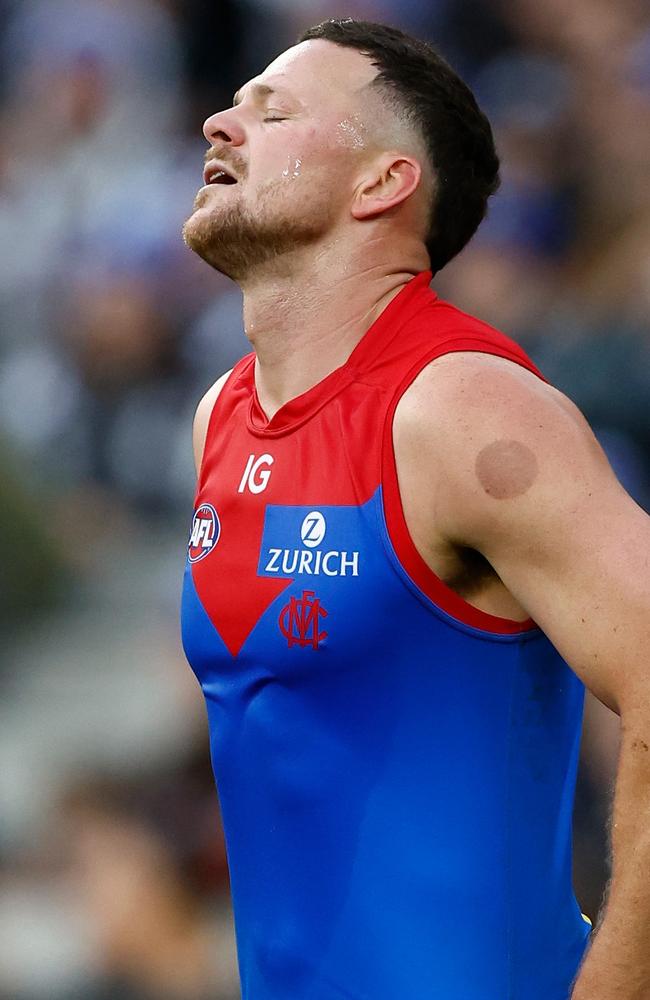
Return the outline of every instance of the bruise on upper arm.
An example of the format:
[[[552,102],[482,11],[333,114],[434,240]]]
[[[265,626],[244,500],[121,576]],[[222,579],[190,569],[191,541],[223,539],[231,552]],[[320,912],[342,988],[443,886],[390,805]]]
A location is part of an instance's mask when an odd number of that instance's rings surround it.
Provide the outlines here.
[[[484,446],[478,453],[475,463],[476,476],[487,495],[497,500],[514,498],[527,492],[537,478],[538,472],[538,463],[534,451],[522,442],[515,439],[500,439]]]

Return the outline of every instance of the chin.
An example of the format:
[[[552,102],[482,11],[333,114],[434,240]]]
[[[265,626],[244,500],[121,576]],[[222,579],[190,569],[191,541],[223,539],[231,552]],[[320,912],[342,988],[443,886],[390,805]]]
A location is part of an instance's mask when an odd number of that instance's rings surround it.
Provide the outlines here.
[[[294,197],[290,206],[281,196],[284,192],[284,185],[277,182],[270,182],[255,192],[254,212],[242,198],[224,198],[221,203],[211,197],[209,191],[201,190],[195,200],[194,211],[183,226],[183,235],[186,245],[216,270],[239,282],[267,268],[285,268],[296,252],[313,245],[326,234],[333,221],[331,200],[323,198],[319,201],[312,199],[306,213],[304,201],[298,205]]]
[[[219,220],[220,213],[208,212],[198,209],[188,218],[183,227],[182,234],[185,245],[215,270],[236,281],[246,276],[248,272],[250,248],[241,246],[236,231],[226,224],[228,220]]]

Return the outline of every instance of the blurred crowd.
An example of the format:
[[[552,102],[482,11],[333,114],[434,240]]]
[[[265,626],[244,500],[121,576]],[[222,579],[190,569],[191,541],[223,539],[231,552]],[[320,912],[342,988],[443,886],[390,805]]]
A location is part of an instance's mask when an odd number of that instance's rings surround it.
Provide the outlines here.
[[[178,649],[177,606],[194,485],[190,438],[194,405],[210,383],[246,351],[239,290],[187,252],[178,234],[202,179],[202,121],[309,25],[339,14],[392,23],[432,41],[469,82],[495,127],[504,181],[474,242],[433,281],[438,293],[520,339],[549,379],[573,398],[590,419],[622,483],[642,505],[650,505],[650,13],[646,0],[372,0],[329,3],[314,0],[0,0],[0,616],[6,640],[0,652],[0,998],[20,1000],[232,1000],[238,996],[223,846],[199,692]],[[589,701],[576,816],[576,889],[583,908],[595,918],[607,875],[605,824],[616,760],[617,726],[610,712]]]

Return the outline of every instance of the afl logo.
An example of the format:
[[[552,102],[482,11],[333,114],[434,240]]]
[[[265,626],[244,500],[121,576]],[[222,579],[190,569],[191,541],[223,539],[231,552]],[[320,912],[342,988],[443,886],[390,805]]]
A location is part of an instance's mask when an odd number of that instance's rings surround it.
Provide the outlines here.
[[[195,563],[206,557],[213,549],[219,540],[221,529],[220,522],[215,508],[210,503],[203,503],[197,509],[193,517],[192,528],[188,548],[189,563]]]
[[[324,538],[326,531],[326,524],[325,519],[322,513],[318,511],[312,511],[305,516],[301,526],[301,540],[303,544],[309,548],[313,548],[321,544]]]

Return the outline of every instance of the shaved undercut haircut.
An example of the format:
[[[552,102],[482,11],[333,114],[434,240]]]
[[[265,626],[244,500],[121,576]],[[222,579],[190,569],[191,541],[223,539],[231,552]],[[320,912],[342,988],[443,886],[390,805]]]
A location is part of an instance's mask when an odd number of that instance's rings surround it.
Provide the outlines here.
[[[468,243],[486,214],[488,199],[499,187],[499,162],[489,121],[479,107],[469,87],[430,45],[390,26],[346,18],[327,20],[307,30],[297,41],[323,39],[341,46],[355,49],[369,58],[379,73],[369,86],[381,89],[383,96],[396,112],[411,122],[424,142],[434,175],[434,191],[425,241],[433,272],[437,272]]]

